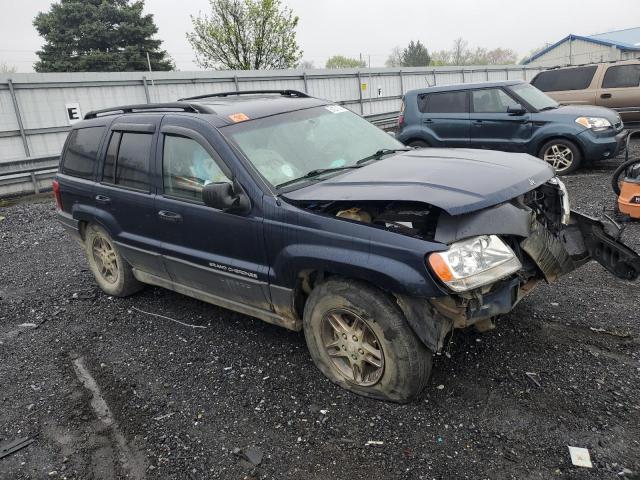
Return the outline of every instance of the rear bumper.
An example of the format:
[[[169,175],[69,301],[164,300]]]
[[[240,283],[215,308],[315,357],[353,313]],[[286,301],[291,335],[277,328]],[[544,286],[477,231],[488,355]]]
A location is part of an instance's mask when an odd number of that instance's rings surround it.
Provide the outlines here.
[[[59,222],[68,233],[78,242],[82,243],[82,239],[79,225],[79,221],[73,218],[72,215],[61,210],[57,210],[57,218]]]
[[[576,136],[580,144],[586,161],[598,161],[616,157],[626,149],[626,141],[630,131],[623,129],[615,135],[602,136],[587,130]]]

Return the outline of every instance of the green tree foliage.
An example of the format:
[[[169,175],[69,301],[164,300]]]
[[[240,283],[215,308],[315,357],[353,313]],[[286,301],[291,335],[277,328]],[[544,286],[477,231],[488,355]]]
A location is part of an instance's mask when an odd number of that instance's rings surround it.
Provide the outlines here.
[[[148,68],[146,55],[149,54],[152,69],[165,71],[174,69],[173,63],[167,52],[160,49],[162,41],[152,38],[158,31],[151,14],[143,15],[144,1],[114,0],[62,0],[58,3],[53,3],[47,13],[39,12],[33,23],[38,32],[45,40],[44,46],[37,53],[40,59],[34,66],[36,72],[120,71],[142,71]]]
[[[427,49],[420,41],[415,42],[411,41],[403,51],[401,56],[402,62],[402,66],[413,67],[426,66],[430,64],[431,59]]]
[[[192,16],[193,32],[186,35],[196,54],[198,64],[206,68],[239,70],[260,69],[282,69],[295,67],[303,55],[296,41],[296,30],[299,20],[290,9],[282,6],[280,0],[210,0],[211,15]]]
[[[324,68],[331,69],[361,68],[365,68],[367,65],[365,61],[340,55],[334,55],[328,59]]]

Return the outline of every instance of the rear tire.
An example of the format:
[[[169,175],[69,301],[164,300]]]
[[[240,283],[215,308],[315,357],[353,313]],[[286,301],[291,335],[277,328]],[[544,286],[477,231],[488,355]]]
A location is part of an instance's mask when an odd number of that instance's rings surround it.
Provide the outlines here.
[[[429,148],[430,146],[428,143],[422,140],[415,140],[408,142],[407,146],[414,148]]]
[[[330,279],[316,287],[309,296],[304,312],[304,332],[310,354],[319,370],[334,383],[350,391],[369,398],[404,403],[408,402],[417,397],[427,384],[432,366],[432,354],[415,335],[397,306],[380,291],[362,282],[339,279]]]
[[[145,286],[135,278],[131,267],[121,255],[108,233],[102,227],[92,224],[85,229],[85,253],[88,264],[99,286],[106,294],[119,297],[126,297],[139,291]]]
[[[541,149],[538,156],[553,167],[557,175],[562,176],[573,172],[579,168],[582,162],[582,156],[580,151],[574,143],[565,139],[554,139],[544,144]]]

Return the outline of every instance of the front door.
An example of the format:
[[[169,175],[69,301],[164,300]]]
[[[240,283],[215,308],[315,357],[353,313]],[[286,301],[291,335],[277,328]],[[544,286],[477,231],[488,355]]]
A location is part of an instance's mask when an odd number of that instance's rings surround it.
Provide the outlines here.
[[[526,152],[532,133],[531,113],[526,112],[520,115],[512,115],[507,113],[508,107],[519,107],[519,103],[500,88],[488,88],[471,91],[471,104],[472,110],[470,116],[471,125],[470,134],[470,147],[477,148],[517,152]]]
[[[157,196],[156,207],[165,266],[172,280],[180,287],[186,287],[225,300],[268,310],[270,306],[268,294],[266,257],[264,249],[262,218],[254,213],[260,209],[254,207],[248,215],[227,213],[207,206],[202,202],[202,188],[210,182],[231,182],[232,173],[205,137],[206,132],[194,130],[199,128],[197,124],[189,128],[172,125],[171,117],[165,117],[158,149],[158,160],[162,167],[162,192]],[[177,118],[176,123],[185,122]]]

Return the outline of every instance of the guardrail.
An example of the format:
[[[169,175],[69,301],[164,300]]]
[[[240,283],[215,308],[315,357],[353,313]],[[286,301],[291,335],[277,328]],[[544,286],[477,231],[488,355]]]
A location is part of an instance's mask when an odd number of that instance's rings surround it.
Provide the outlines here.
[[[50,190],[53,177],[58,170],[59,154],[21,159],[0,163],[0,198],[34,194]],[[398,112],[372,115],[365,117],[374,124],[385,130],[393,129],[397,123]]]

